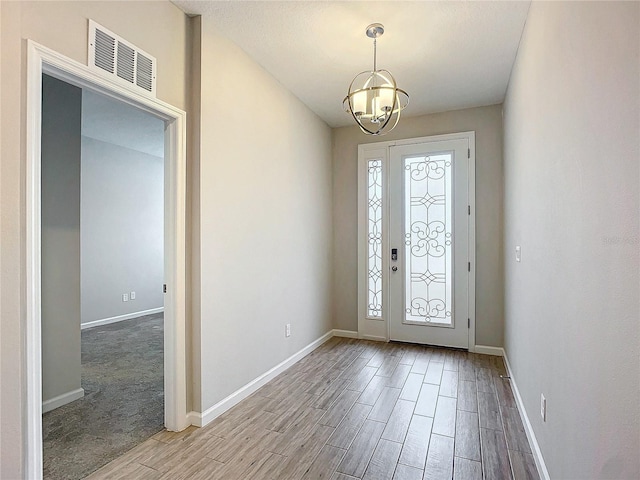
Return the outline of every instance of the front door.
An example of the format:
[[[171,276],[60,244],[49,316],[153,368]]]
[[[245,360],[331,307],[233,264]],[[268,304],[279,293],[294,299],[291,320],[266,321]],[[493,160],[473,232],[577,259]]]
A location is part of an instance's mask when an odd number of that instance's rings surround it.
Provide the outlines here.
[[[469,349],[469,332],[473,330],[473,287],[472,263],[474,247],[473,234],[473,159],[474,133],[457,134],[396,142],[361,145],[359,149],[360,166],[359,251],[359,337],[462,348]]]
[[[389,172],[389,245],[391,249],[389,285],[389,338],[393,340],[464,348],[468,348],[469,248],[469,194],[468,183],[469,145],[467,140],[445,141],[390,147]]]

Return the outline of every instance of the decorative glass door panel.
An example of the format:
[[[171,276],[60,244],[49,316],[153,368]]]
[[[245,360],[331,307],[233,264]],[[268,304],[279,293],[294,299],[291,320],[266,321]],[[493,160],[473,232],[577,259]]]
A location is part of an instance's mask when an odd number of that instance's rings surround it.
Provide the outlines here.
[[[451,325],[453,304],[452,292],[453,278],[453,250],[452,166],[453,152],[445,152],[437,154],[405,157],[403,162],[404,218],[404,323]]]
[[[368,160],[367,171],[367,279],[368,283],[367,300],[367,317],[378,319],[382,318],[383,295],[382,280],[383,275],[382,266],[383,247],[382,242],[382,212],[383,208],[382,179],[382,159]]]
[[[467,212],[469,201],[469,139],[456,139],[390,147],[388,171],[389,219],[389,265],[387,269],[389,289],[389,339],[400,341],[465,348],[469,346],[468,314],[469,310],[469,216]]]

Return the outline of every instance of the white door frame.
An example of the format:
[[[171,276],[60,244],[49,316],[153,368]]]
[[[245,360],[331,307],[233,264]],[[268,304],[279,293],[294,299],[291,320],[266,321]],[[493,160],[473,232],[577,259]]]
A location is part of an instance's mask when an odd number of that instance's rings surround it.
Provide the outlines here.
[[[165,279],[167,290],[164,300],[165,321],[164,348],[165,425],[168,430],[179,431],[188,426],[187,412],[185,298],[185,256],[186,238],[185,234],[186,198],[186,113],[149,95],[143,94],[133,88],[121,84],[77,62],[28,39],[27,45],[26,160],[26,302],[24,370],[25,374],[26,399],[23,418],[25,436],[24,477],[37,480],[43,477],[42,445],[41,290],[41,126],[42,104],[42,74],[45,73],[71,84],[98,92],[146,111],[165,121]]]
[[[469,318],[469,352],[475,352],[475,292],[476,276],[475,181],[475,131],[465,132],[363,144],[358,145],[358,307],[358,334],[359,338],[384,341],[390,341],[390,325],[388,304],[389,300],[388,292],[383,297],[383,310],[382,319],[371,319],[366,316],[366,265],[367,253],[364,249],[367,223],[366,210],[367,203],[366,186],[362,169],[366,159],[382,158],[383,162],[383,175],[385,179],[383,183],[383,224],[387,225],[389,213],[389,194],[388,171],[390,155],[390,147],[395,146],[464,139],[469,142],[469,162],[468,185],[470,213],[469,218],[469,253],[468,251],[470,265],[468,310]],[[390,255],[386,228],[384,228],[382,265],[383,271],[387,272],[389,268]],[[386,284],[384,277],[382,284]],[[382,291],[387,292],[388,288]]]

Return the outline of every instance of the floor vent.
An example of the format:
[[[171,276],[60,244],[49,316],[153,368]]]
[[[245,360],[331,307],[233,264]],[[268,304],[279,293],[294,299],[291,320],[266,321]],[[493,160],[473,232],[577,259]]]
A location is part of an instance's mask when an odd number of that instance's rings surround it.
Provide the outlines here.
[[[156,58],[150,55],[92,20],[89,20],[88,56],[89,60],[89,67],[108,73],[121,82],[135,86],[156,96]]]

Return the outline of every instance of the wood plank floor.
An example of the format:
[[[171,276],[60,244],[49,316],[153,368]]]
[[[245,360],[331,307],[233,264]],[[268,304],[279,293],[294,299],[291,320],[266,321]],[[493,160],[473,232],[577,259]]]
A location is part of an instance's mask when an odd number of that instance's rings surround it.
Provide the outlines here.
[[[499,378],[506,373],[502,358],[451,350],[398,343],[381,343],[349,339],[333,338],[203,429],[191,427],[181,433],[161,432],[88,477],[92,479],[142,479],[319,480],[384,480],[453,479],[458,480],[539,479],[535,465],[508,379]]]

